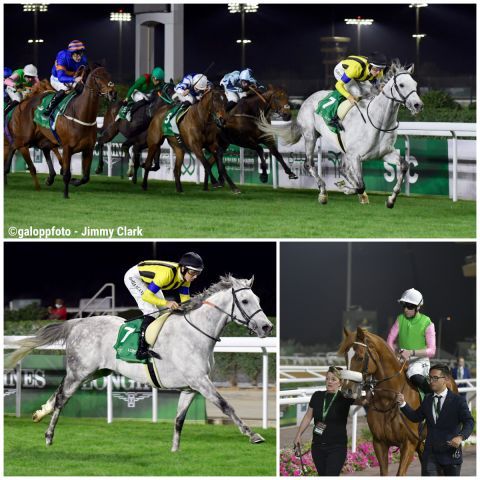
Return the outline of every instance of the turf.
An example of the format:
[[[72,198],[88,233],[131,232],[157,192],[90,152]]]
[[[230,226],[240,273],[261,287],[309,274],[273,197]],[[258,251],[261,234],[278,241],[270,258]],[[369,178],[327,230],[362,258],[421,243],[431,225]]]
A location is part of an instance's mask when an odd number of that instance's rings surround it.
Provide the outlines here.
[[[170,452],[173,428],[172,424],[137,421],[118,421],[108,424],[105,419],[84,419],[60,418],[56,429],[54,443],[47,448],[43,437],[48,423],[34,424],[30,418],[18,418],[6,416],[4,420],[4,476],[201,476],[276,476],[276,454],[275,429],[255,429],[266,439],[265,443],[251,445],[235,426],[184,424],[180,451],[175,453]]]
[[[76,188],[72,186],[70,199],[63,200],[63,183],[59,177],[51,188],[43,186],[41,191],[35,192],[29,174],[17,173],[9,175],[4,194],[4,221],[6,238],[19,238],[8,233],[10,227],[24,228],[33,227],[48,228],[53,226],[71,228],[71,237],[82,237],[83,228],[115,228],[122,225],[141,228],[143,232],[136,238],[242,238],[246,237],[265,238],[475,238],[476,203],[472,201],[453,202],[445,197],[400,196],[394,209],[385,208],[386,194],[370,194],[370,205],[360,205],[356,196],[346,196],[340,193],[330,193],[328,205],[320,205],[317,200],[317,193],[312,190],[274,189],[262,186],[241,186],[242,195],[233,195],[228,188],[204,192],[199,185],[184,183],[185,194],[176,194],[173,182],[150,181],[148,192],[143,192],[138,184],[133,186],[128,180],[93,175],[89,184]],[[123,238],[115,232],[113,238]],[[42,181],[46,176],[40,175]]]

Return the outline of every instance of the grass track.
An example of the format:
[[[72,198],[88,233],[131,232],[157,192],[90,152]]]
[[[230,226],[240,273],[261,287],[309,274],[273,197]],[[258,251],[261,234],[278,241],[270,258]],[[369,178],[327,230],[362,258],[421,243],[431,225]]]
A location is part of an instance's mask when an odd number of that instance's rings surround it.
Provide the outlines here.
[[[105,419],[84,419],[60,418],[57,426],[53,445],[47,448],[44,439],[44,432],[48,425],[46,419],[40,424],[35,424],[27,417],[19,418],[4,416],[4,476],[199,476],[276,476],[276,462],[275,429],[255,429],[266,439],[265,443],[253,445],[233,426],[185,424],[183,431],[180,452],[170,453],[173,428],[172,424],[137,421],[116,421],[108,425]]]
[[[48,228],[53,226],[71,228],[73,237],[80,237],[84,227],[101,228],[115,228],[120,225],[131,227],[141,226],[144,238],[297,238],[475,238],[476,201],[453,201],[442,197],[413,197],[400,196],[394,209],[390,210],[385,207],[386,194],[370,194],[370,205],[360,205],[356,196],[346,196],[340,193],[330,193],[328,205],[318,205],[316,192],[311,190],[291,190],[257,186],[243,186],[241,195],[232,195],[228,188],[203,193],[199,185],[184,183],[185,193],[176,195],[173,182],[149,181],[149,192],[143,192],[139,185],[132,185],[129,181],[93,175],[89,184],[77,188],[72,186],[69,200],[62,199],[63,183],[59,176],[52,187],[43,186],[40,192],[34,191],[30,175],[22,173],[9,175],[4,197],[5,238],[13,238],[7,230],[12,226],[21,228],[32,227]],[[40,175],[42,183],[45,175]]]

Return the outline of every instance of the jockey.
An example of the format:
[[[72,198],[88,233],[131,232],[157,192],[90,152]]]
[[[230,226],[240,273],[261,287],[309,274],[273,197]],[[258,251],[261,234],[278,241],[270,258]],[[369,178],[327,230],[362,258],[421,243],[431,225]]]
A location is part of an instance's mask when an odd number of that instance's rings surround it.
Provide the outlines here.
[[[211,84],[208,79],[204,74],[199,73],[197,74],[188,74],[174,87],[175,93],[172,97],[179,100],[185,108],[190,105],[192,105],[201,99],[201,98],[211,86]]]
[[[51,100],[49,104],[43,113],[44,117],[48,117],[64,97],[66,95],[66,91],[72,89],[75,85],[81,81],[81,76],[74,78],[74,75],[81,66],[88,67],[88,62],[85,53],[86,49],[84,43],[78,40],[74,40],[69,43],[68,48],[58,52],[54,65],[51,72],[50,83],[57,92]]]
[[[130,111],[127,115],[128,120],[131,120],[131,115],[143,105],[147,104],[151,98],[151,95],[154,89],[163,87],[165,77],[164,70],[160,67],[155,67],[150,74],[146,73],[140,76],[130,88],[123,102],[124,104],[128,102],[134,103]]]
[[[246,96],[251,87],[258,87],[258,82],[253,76],[253,71],[249,68],[240,71],[237,70],[225,75],[220,82],[220,85],[224,87],[225,92],[228,102],[227,107],[227,111],[231,110],[238,102],[240,98],[242,98]]]
[[[422,295],[418,290],[411,288],[403,293],[398,302],[402,305],[403,313],[398,316],[388,335],[387,343],[395,352],[394,343],[398,336],[398,344],[399,352],[405,361],[409,362],[407,376],[416,387],[421,389],[425,393],[432,393],[427,378],[429,374],[430,364],[429,358],[433,357],[436,351],[435,328],[433,323],[429,317],[419,312],[420,308],[423,304],[423,299]]]
[[[29,64],[22,69],[18,69],[11,73],[9,77],[4,79],[4,84],[6,88],[6,92],[11,101],[8,104],[4,112],[5,115],[23,100],[24,96],[34,85],[39,83],[38,72],[36,66]]]
[[[349,56],[336,65],[334,69],[334,75],[337,81],[335,85],[336,90],[343,96],[349,100],[352,104],[357,103],[358,97],[349,91],[355,86],[359,88],[358,82],[364,82],[369,81],[374,84],[383,77],[383,72],[387,65],[387,57],[382,53],[378,52],[374,52],[367,57],[355,55]]]
[[[191,282],[195,280],[204,268],[203,259],[196,252],[188,252],[181,257],[178,263],[174,262],[153,260],[141,262],[128,270],[124,278],[125,284],[136,301],[144,316],[141,328],[141,335],[137,355],[137,359],[145,359],[149,357],[148,346],[145,339],[146,329],[151,322],[160,315],[160,310],[175,310],[181,308],[177,300],[182,304],[190,299],[189,289]]]

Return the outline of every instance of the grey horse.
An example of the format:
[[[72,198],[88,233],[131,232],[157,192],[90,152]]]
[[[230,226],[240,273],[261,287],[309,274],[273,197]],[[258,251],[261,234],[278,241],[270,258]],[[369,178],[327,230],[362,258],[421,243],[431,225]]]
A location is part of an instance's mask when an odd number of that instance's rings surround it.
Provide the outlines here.
[[[379,93],[368,98],[366,97],[358,103],[357,108],[351,108],[342,122],[345,131],[340,135],[345,155],[340,167],[340,173],[345,179],[337,184],[345,194],[359,194],[361,203],[368,203],[361,163],[366,160],[381,158],[387,162],[394,163],[399,166],[399,174],[392,193],[387,199],[387,208],[393,208],[409,166],[394,147],[397,135],[396,131],[398,127],[397,119],[400,106],[405,106],[414,116],[423,109],[423,104],[417,92],[417,84],[412,76],[414,66],[403,67],[397,62],[393,62],[386,76]],[[288,144],[294,144],[303,136],[305,141],[306,159],[304,167],[316,180],[319,190],[319,202],[326,205],[328,198],[325,181],[316,171],[314,163],[314,151],[316,142],[320,135],[334,145],[338,145],[337,137],[327,126],[321,116],[315,113],[319,101],[329,95],[332,91],[319,91],[307,98],[300,109],[296,120],[286,127],[275,126],[259,121],[259,128],[267,134],[276,134]]]
[[[243,434],[248,436],[252,444],[265,441],[259,434],[253,432],[236,414],[234,410],[216,389],[209,376],[213,363],[213,349],[227,323],[233,321],[246,327],[252,333],[263,339],[270,334],[273,327],[260,306],[258,297],[252,291],[253,280],[237,279],[229,274],[184,304],[181,312],[173,312],[164,325],[152,349],[160,358],[153,358],[162,388],[181,390],[176,415],[172,447],[172,452],[179,449],[181,432],[188,409],[196,393],[200,393],[218,407],[233,420]],[[19,348],[5,357],[5,368],[11,368],[37,347],[59,342],[65,343],[66,365],[66,374],[57,390],[40,409],[33,414],[33,421],[38,422],[48,414],[53,414],[45,436],[47,446],[52,444],[55,427],[62,409],[81,384],[92,379],[107,375],[114,371],[142,383],[150,383],[144,365],[117,360],[114,348],[120,325],[126,320],[116,316],[99,316],[82,319],[76,319],[58,324],[52,324],[42,328],[32,337],[19,341]]]

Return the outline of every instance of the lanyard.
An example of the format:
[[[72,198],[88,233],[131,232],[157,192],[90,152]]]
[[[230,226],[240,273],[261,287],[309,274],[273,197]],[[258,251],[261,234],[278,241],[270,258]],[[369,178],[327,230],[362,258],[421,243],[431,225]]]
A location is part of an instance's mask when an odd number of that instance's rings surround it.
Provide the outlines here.
[[[322,421],[324,422],[332,405],[338,393],[338,390],[334,395],[327,408],[325,408],[326,404],[326,393],[325,396],[324,401],[322,409]]]

